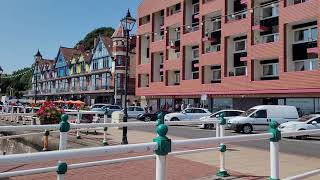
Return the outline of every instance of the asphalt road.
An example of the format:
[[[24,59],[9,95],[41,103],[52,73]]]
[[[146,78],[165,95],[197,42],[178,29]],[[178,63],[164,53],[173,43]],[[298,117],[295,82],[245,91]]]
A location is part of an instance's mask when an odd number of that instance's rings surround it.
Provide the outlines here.
[[[315,137],[310,137],[306,140],[300,140],[284,138],[280,141],[280,152],[293,154],[300,155],[310,156],[320,158],[320,135]],[[198,138],[215,137],[215,130],[207,130],[201,129],[197,127],[181,126],[169,126],[168,136],[169,135],[180,137],[193,139]],[[251,141],[235,143],[231,143],[231,144],[248,147],[260,149],[269,150],[269,140],[259,141]],[[151,132],[155,132],[155,128],[151,128],[137,127],[131,128],[130,126],[129,130],[131,129]],[[237,135],[237,134],[230,130],[226,130],[226,136]],[[260,131],[255,133],[261,133]]]

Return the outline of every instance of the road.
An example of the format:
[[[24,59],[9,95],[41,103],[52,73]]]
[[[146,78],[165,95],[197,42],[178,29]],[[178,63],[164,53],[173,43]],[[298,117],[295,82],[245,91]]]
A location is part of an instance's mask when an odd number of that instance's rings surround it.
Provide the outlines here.
[[[301,155],[310,156],[320,158],[320,136],[315,137],[311,137],[307,140],[300,140],[284,138],[280,141],[280,152]],[[215,137],[215,130],[207,130],[201,129],[197,127],[183,126],[170,126],[169,128],[168,135],[192,139],[197,138]],[[252,141],[236,143],[230,143],[232,144],[242,146],[255,148],[260,149],[269,150],[269,141],[265,140],[266,141]],[[134,127],[130,127],[129,130],[131,129],[151,132],[155,132],[155,128]],[[238,134],[230,130],[226,130],[226,136],[234,135]]]

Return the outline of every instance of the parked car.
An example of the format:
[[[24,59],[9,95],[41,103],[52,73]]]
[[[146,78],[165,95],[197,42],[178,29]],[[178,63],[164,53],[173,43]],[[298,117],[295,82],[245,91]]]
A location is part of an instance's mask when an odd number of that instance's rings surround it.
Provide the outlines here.
[[[256,106],[248,110],[239,116],[237,117],[231,118],[228,122],[228,128],[229,128],[237,132],[242,132],[246,134],[250,133],[254,130],[266,130],[271,120],[278,122],[280,124],[286,122],[293,121],[297,121],[299,117],[296,107],[292,106],[274,105],[259,105],[261,106]]]
[[[128,118],[138,118],[138,116],[144,114],[145,112],[144,108],[136,106],[128,106],[127,110],[128,116]]]
[[[200,108],[188,108],[180,112],[166,114],[164,118],[166,122],[167,121],[183,121],[194,120],[198,120],[203,117],[206,116],[208,116],[212,114],[208,109]]]
[[[111,104],[104,104],[100,103],[102,104],[95,104],[91,106],[90,110],[93,111],[103,111],[103,107],[110,105]]]
[[[112,113],[116,111],[121,111],[122,108],[118,105],[107,105],[102,108],[105,113],[105,115],[106,113],[108,117],[111,117]]]
[[[216,119],[222,115],[226,120],[227,121],[234,117],[238,116],[244,112],[245,111],[239,110],[233,110],[230,109],[226,110],[221,110],[216,112],[209,116],[206,116],[199,119],[203,121],[212,120],[218,120]],[[203,124],[199,127],[201,128],[208,129],[212,129],[214,128],[214,124]]]
[[[160,113],[164,113],[164,115],[168,114],[170,112],[166,111],[158,111],[154,113],[146,113],[139,115],[137,119],[143,121],[147,122],[152,121],[156,121],[157,119],[158,114]]]
[[[284,123],[281,124],[278,129],[282,132],[290,132],[306,130],[320,129],[320,114],[309,114],[311,115],[306,115],[298,119],[300,120],[296,121],[292,121]],[[297,138],[302,139],[307,139],[308,136],[306,135],[302,136],[298,136]]]

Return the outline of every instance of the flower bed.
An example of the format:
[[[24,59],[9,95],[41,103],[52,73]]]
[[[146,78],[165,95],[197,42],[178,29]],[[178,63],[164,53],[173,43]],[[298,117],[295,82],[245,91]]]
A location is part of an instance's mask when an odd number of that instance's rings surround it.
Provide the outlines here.
[[[37,112],[36,114],[39,119],[41,124],[58,124],[60,120],[61,115],[64,114],[64,110],[57,107],[56,106],[53,102],[44,102],[43,104]]]

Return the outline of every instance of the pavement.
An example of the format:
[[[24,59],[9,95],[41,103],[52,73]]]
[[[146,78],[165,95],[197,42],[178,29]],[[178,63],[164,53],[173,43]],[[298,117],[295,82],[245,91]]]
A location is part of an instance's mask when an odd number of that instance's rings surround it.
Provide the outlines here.
[[[237,144],[226,144],[229,149],[226,153],[226,168],[232,176],[224,179],[236,179],[253,180],[268,179],[270,173],[269,150],[252,146]],[[219,163],[219,152],[215,151],[173,156],[168,157],[168,180],[208,180],[221,179],[214,175],[218,171]],[[119,180],[126,179],[139,180],[146,179],[144,180],[155,179],[155,161],[151,159],[147,160],[122,163],[103,166],[99,166],[83,169],[72,170],[68,171],[65,179],[93,179],[98,180],[102,179]],[[281,178],[289,177],[319,168],[320,158],[301,154],[298,155],[294,153],[280,152],[280,174]],[[101,146],[102,138],[102,132],[98,132],[98,136],[90,133],[88,135],[82,134],[82,139],[75,139],[75,132],[71,132],[68,141],[68,148],[81,148],[86,147]],[[129,129],[128,134],[128,140],[130,144],[147,142],[151,142],[156,135],[154,132],[149,132],[141,129],[137,130]],[[57,162],[36,163],[16,166],[0,166],[0,172],[50,166],[54,166]],[[144,155],[146,153],[129,153],[109,156],[105,157],[85,158],[73,159],[66,162],[74,163],[133,156]],[[120,144],[123,130],[115,128],[108,128],[108,140],[109,144],[114,145]],[[56,179],[56,173],[47,173],[43,174],[19,177],[9,178],[10,179]],[[194,127],[169,127],[169,132],[177,132],[173,130],[183,131],[186,134],[192,134]],[[53,134],[50,138],[50,144],[51,148],[56,148],[57,144],[57,134]],[[178,134],[169,133],[168,137],[175,140],[182,139],[187,139],[191,137],[179,136],[175,136]],[[206,148],[207,146],[196,147],[195,146],[184,149]],[[309,180],[319,180],[320,176],[314,176]],[[211,131],[203,131],[211,134],[209,135],[213,137],[215,133]],[[39,136],[34,138],[42,139]],[[319,144],[318,149],[318,152],[320,148]]]

